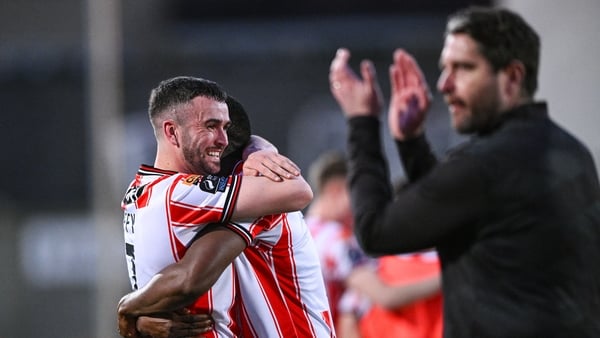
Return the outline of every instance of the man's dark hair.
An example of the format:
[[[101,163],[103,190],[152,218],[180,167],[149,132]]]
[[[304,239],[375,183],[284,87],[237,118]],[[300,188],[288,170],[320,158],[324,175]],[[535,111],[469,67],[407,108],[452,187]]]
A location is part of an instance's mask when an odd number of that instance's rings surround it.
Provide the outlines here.
[[[154,127],[156,119],[168,110],[183,104],[189,103],[194,98],[200,96],[207,97],[219,102],[225,102],[227,98],[226,92],[215,82],[201,78],[185,76],[179,76],[160,82],[158,86],[152,90],[149,101],[149,117]]]
[[[248,144],[251,136],[251,126],[249,118],[244,108],[240,102],[232,96],[227,96],[226,102],[229,112],[229,117],[231,121],[231,125],[228,129],[227,132],[229,143],[223,154],[225,156],[236,149],[243,148]]]
[[[309,172],[309,181],[315,191],[319,193],[325,185],[328,182],[334,178],[343,177],[347,177],[348,170],[345,157],[342,152],[335,150],[331,150],[323,153],[310,165]]]
[[[231,121],[231,126],[227,129],[228,141],[228,145],[223,152],[221,160],[221,169],[218,175],[230,175],[236,163],[238,163],[242,158],[243,151],[250,141],[251,133],[251,126],[248,114],[243,106],[238,100],[231,96],[227,96],[226,102],[229,112],[229,117]]]
[[[490,8],[473,6],[456,12],[449,17],[446,29],[446,35],[461,33],[467,34],[477,42],[481,53],[491,64],[496,72],[516,60],[522,62],[525,68],[524,88],[528,96],[532,97],[537,89],[538,74],[540,54],[540,39],[538,35],[522,17],[515,13],[506,9],[498,8]]]

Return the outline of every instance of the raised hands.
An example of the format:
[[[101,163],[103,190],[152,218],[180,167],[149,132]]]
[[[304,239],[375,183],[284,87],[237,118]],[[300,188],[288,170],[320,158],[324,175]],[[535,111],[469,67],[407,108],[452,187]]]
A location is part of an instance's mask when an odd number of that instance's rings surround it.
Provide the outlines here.
[[[346,117],[361,116],[378,116],[382,108],[382,97],[380,88],[378,84],[375,69],[371,61],[367,60],[363,60],[360,65],[360,71],[362,79],[352,70],[348,64],[350,57],[350,53],[347,49],[341,48],[337,52],[331,64],[329,76],[330,88],[333,95],[344,112]]]
[[[417,63],[408,53],[401,49],[397,49],[394,53],[393,57],[394,61],[389,69],[391,86],[391,94],[388,117],[390,132],[395,139],[402,140],[411,138],[420,135],[423,131],[423,125],[427,111],[431,102],[431,95],[424,77]]]

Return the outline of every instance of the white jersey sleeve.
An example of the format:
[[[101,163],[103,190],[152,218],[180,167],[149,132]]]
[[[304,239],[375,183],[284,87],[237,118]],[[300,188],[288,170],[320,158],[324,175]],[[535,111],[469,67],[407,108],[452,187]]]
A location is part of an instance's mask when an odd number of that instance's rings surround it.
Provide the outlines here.
[[[209,175],[189,175],[163,171],[147,166],[141,168],[126,194],[122,204],[124,211],[124,232],[128,267],[131,284],[134,289],[145,285],[152,276],[167,266],[181,259],[190,244],[199,232],[209,224],[229,221],[238,195],[242,177],[238,176],[221,177]]]

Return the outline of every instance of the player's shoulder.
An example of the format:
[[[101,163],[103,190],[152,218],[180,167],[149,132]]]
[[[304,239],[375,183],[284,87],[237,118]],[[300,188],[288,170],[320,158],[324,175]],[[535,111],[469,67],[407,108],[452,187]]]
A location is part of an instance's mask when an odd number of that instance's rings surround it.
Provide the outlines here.
[[[224,176],[210,175],[188,174],[178,174],[173,176],[170,183],[173,185],[177,185],[177,188],[181,188],[185,189],[190,188],[199,188],[200,191],[213,194],[225,192],[230,185],[239,180],[239,176]]]

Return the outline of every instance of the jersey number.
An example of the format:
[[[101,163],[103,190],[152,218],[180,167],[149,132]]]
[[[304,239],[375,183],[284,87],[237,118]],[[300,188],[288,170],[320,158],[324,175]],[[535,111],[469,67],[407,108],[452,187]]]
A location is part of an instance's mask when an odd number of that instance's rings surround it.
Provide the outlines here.
[[[134,290],[138,289],[136,273],[135,263],[135,259],[134,240],[133,242],[134,234],[135,214],[125,213],[123,223],[125,238],[126,259],[127,261],[128,271],[131,285]]]

